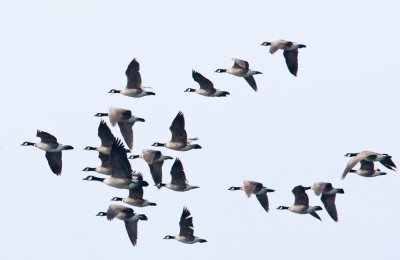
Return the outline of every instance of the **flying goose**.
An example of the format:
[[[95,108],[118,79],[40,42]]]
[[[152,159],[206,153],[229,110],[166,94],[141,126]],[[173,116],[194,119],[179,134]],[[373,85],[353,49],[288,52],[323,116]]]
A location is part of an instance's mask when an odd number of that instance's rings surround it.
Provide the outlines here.
[[[277,50],[281,49],[283,50],[283,54],[288,68],[291,74],[292,74],[297,77],[298,65],[298,49],[300,48],[304,48],[307,46],[306,45],[280,39],[272,42],[264,42],[260,45],[265,46],[271,46],[269,52],[273,55]]]
[[[185,121],[183,113],[180,110],[179,112],[173,121],[169,129],[170,129],[172,136],[170,141],[166,143],[161,143],[155,142],[152,146],[160,147],[160,146],[179,151],[187,151],[193,149],[199,149],[203,148],[200,145],[196,144],[191,144],[192,141],[198,140],[198,138],[187,138],[187,134],[185,130]]]
[[[267,192],[274,192],[274,190],[273,189],[269,189],[263,186],[263,184],[258,182],[245,180],[242,187],[231,187],[227,190],[235,191],[236,190],[242,190],[246,192],[247,197],[249,197],[253,194],[255,194],[257,198],[261,205],[265,210],[267,213],[269,210],[269,203],[268,201]]]
[[[208,242],[204,239],[202,239],[193,235],[194,233],[193,219],[190,212],[187,208],[188,207],[184,207],[183,210],[180,220],[179,224],[180,228],[180,232],[179,235],[174,236],[168,235],[163,238],[166,239],[174,239],[180,242],[188,244],[193,244],[198,242],[201,243]]]
[[[309,206],[309,200],[307,195],[305,191],[311,188],[312,187],[304,187],[300,185],[293,188],[292,191],[295,197],[295,204],[289,207],[285,206],[280,206],[276,209],[281,210],[288,210],[294,213],[303,214],[309,214],[318,219],[321,220],[320,216],[315,212],[323,209],[319,206]]]
[[[142,118],[137,117],[133,116],[131,110],[124,109],[120,108],[115,108],[111,107],[110,109],[109,107],[109,113],[98,113],[94,115],[98,117],[108,116],[112,126],[114,126],[118,123],[121,133],[126,143],[131,150],[133,147],[133,132],[132,128],[135,122],[144,122],[146,121]]]
[[[160,178],[160,183],[158,186],[159,188],[164,187],[176,191],[184,192],[185,191],[190,191],[188,190],[199,188],[198,186],[193,186],[189,185],[184,171],[182,163],[179,158],[177,158],[172,166],[170,173],[171,175],[171,182],[166,184],[162,183]]]
[[[110,153],[111,147],[114,141],[114,136],[111,131],[107,124],[104,120],[101,120],[101,121],[98,128],[98,135],[101,141],[101,145],[99,147],[95,147],[89,146],[85,147],[84,150],[94,150],[104,154],[109,155]],[[130,150],[126,150],[126,152],[130,152]]]
[[[139,72],[140,68],[139,64],[136,59],[135,57],[130,63],[127,68],[125,73],[127,77],[127,86],[121,90],[112,89],[107,93],[118,93],[122,94],[126,96],[133,97],[137,98],[150,95],[155,95],[155,93],[153,92],[147,91],[143,89],[147,88],[142,86],[142,81],[141,76]]]
[[[336,194],[344,194],[344,190],[340,188],[333,188],[332,184],[331,183],[323,182],[318,182],[313,184],[312,188],[317,196],[321,195],[322,193],[321,200],[323,203],[326,210],[333,220],[336,222],[338,221],[338,216],[336,207],[335,202]]]
[[[355,170],[351,169],[348,164],[342,176],[342,180],[346,177],[349,172],[355,173],[363,177],[374,177],[388,174],[384,172],[383,172],[379,169],[378,169],[374,166],[374,162],[369,161],[365,160],[361,160],[360,163],[361,165],[359,169]]]
[[[125,227],[127,231],[130,240],[133,246],[136,246],[137,242],[137,224],[139,220],[148,220],[147,216],[143,214],[136,214],[133,209],[121,205],[111,204],[108,209],[107,212],[100,212],[96,215],[99,216],[106,216],[109,221],[113,220],[115,218],[119,219],[125,222]]]
[[[36,137],[40,137],[41,141],[36,143],[28,142],[24,142],[20,145],[25,146],[34,146],[42,150],[46,151],[45,156],[51,169],[53,173],[57,175],[61,175],[62,169],[62,150],[71,150],[74,148],[70,145],[63,145],[58,143],[56,137],[48,133],[43,131],[37,130],[37,134]]]
[[[101,166],[93,168],[94,167],[86,167],[81,171],[93,171],[102,174],[107,175],[111,175],[111,167],[109,159],[109,155],[104,154],[99,152],[98,158],[101,160]]]
[[[88,176],[82,180],[95,181],[99,181],[104,183],[112,187],[122,189],[131,189],[138,186],[148,186],[148,182],[144,181],[139,178],[133,178],[131,166],[128,160],[123,143],[120,139],[116,138],[113,143],[110,154],[111,177],[106,178],[100,178],[93,176]]]
[[[192,70],[192,76],[195,81],[200,85],[199,89],[188,88],[184,91],[187,92],[194,92],[200,95],[211,97],[225,97],[230,94],[230,93],[226,91],[222,91],[215,89],[212,82],[208,79],[198,72]]]
[[[249,63],[246,61],[234,58],[231,59],[234,61],[234,65],[230,68],[226,69],[218,69],[214,72],[220,73],[224,73],[224,72],[240,77],[244,77],[244,78],[247,82],[254,90],[255,91],[257,91],[257,85],[253,76],[254,75],[258,74],[262,74],[262,73],[258,71],[254,71],[249,69]]]
[[[356,165],[359,161],[364,160],[372,162],[378,162],[378,161],[387,168],[391,170],[395,170],[396,166],[392,160],[392,156],[389,155],[385,153],[383,154],[378,153],[369,151],[363,151],[359,153],[348,153],[344,156],[349,157],[354,157],[349,161],[348,166],[352,168]]]
[[[123,202],[132,206],[141,207],[152,206],[156,206],[157,204],[144,199],[143,198],[143,188],[142,186],[138,186],[131,189],[129,189],[129,196],[124,198],[116,197],[112,198],[111,201],[123,201]],[[141,173],[137,173],[139,174],[135,174],[139,180],[143,180]]]
[[[162,167],[165,160],[174,159],[170,156],[164,156],[159,150],[143,149],[141,155],[132,155],[128,158],[130,159],[141,158],[145,160],[148,165],[150,169],[150,172],[154,181],[155,185],[160,188],[160,185],[162,181]]]

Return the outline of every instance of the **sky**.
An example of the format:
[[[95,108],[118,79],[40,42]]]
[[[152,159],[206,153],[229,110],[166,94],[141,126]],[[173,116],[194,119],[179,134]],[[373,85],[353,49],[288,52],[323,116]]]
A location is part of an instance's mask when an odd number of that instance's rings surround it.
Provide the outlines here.
[[[341,174],[348,160],[343,154],[368,150],[391,154],[395,163],[400,164],[399,111],[398,43],[399,5],[396,1],[224,1],[187,0],[177,1],[21,1],[0,1],[0,31],[1,107],[3,122],[1,129],[0,154],[2,160],[0,201],[3,209],[0,218],[1,259],[107,259],[119,257],[134,257],[138,259],[234,259],[253,258],[290,259],[296,257],[311,259],[399,259],[398,240],[400,234],[398,193],[399,173],[380,167],[387,175],[374,178],[364,178],[350,173],[342,182]],[[167,142],[170,137],[169,126],[179,110],[184,112],[188,137],[198,137],[202,150],[178,152],[160,148],[163,154],[180,158],[190,184],[201,188],[182,193],[150,186],[144,190],[144,198],[157,203],[156,207],[134,208],[135,212],[146,214],[149,220],[138,222],[138,245],[132,248],[122,221],[109,221],[94,215],[107,209],[111,198],[128,196],[128,190],[116,190],[101,183],[82,181],[88,175],[81,169],[100,165],[96,152],[83,150],[87,145],[98,146],[97,128],[100,121],[94,114],[107,111],[110,106],[131,109],[134,115],[145,118],[146,122],[134,124],[134,155],[156,142]],[[294,204],[292,188],[297,185],[311,186],[315,181],[326,181],[346,191],[335,198],[340,220],[336,224],[324,210],[320,212],[321,222],[311,216],[276,210],[277,206]],[[63,172],[59,178],[49,170],[43,151],[19,145],[25,141],[37,142],[36,129],[49,132],[57,137],[60,143],[74,146],[75,150],[63,152]],[[156,95],[138,99],[107,93],[111,88],[120,89],[126,85],[125,68],[134,57],[139,61],[143,84],[152,88]],[[300,50],[298,78],[288,72],[281,50],[272,56],[261,43],[277,39],[291,40],[308,46]],[[178,235],[180,214],[185,205],[191,210],[196,235],[209,241],[202,244],[187,245],[171,240],[163,240],[164,235]],[[269,194],[270,212],[266,213],[254,197],[248,199],[242,191],[230,192],[228,187],[242,185],[243,180],[259,181],[276,192]],[[232,57],[248,60],[250,68],[264,73],[255,77],[259,90],[255,93],[243,79],[227,74],[214,73],[215,69],[231,67]],[[197,86],[190,75],[193,68],[211,80],[216,88],[231,92],[227,98],[209,98],[183,91]],[[146,180],[152,182],[147,164],[142,160],[131,161],[133,169],[142,172]],[[170,181],[171,160],[164,163],[164,181]],[[323,205],[317,196],[309,191],[310,205]],[[115,126],[113,134],[122,137]]]

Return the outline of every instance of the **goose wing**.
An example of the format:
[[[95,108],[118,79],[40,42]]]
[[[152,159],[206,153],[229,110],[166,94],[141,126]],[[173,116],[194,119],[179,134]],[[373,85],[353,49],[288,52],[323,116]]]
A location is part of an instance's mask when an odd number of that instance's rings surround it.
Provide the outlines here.
[[[101,145],[105,147],[111,147],[114,139],[114,136],[111,131],[107,124],[104,120],[101,120],[101,121],[98,128],[98,135],[101,140]]]
[[[142,186],[140,186],[130,189],[129,190],[129,197],[135,199],[142,199],[143,197],[143,190]]]
[[[307,195],[303,186],[300,185],[293,188],[292,193],[293,193],[295,197],[295,201],[294,205],[304,205],[308,206],[309,204],[309,199]]]
[[[146,162],[148,165],[153,164],[154,160],[156,160],[160,158],[162,154],[161,152],[157,150],[145,149],[143,150],[142,151],[142,157]]]
[[[355,165],[363,160],[367,157],[371,155],[373,155],[377,153],[366,151],[360,153],[354,157],[350,159],[344,170],[342,175],[342,179],[344,179],[346,176]]]
[[[174,119],[169,129],[170,129],[172,136],[171,141],[174,142],[180,142],[186,144],[187,142],[187,134],[185,130],[185,121],[183,113],[180,111]]]
[[[243,183],[244,183],[243,188],[247,196],[249,197],[253,194],[256,193],[262,189],[263,187],[262,183],[260,183],[258,182],[245,180]]]
[[[133,246],[136,246],[137,242],[137,228],[138,220],[135,220],[131,221],[124,221],[125,223],[125,227],[130,240]]]
[[[189,215],[191,215],[190,211],[185,207],[184,206],[183,210],[179,224],[180,228],[180,232],[179,235],[184,236],[193,236],[194,231],[193,228],[193,218]]]
[[[127,178],[132,179],[132,174],[131,176],[132,171],[131,166],[127,157],[127,154],[124,146],[121,140],[117,138],[115,138],[115,139],[112,146],[110,154],[110,160],[112,175],[112,177],[119,178]]]
[[[271,44],[269,52],[272,54],[274,54],[277,50],[282,49],[289,48],[293,44],[292,42],[280,39],[273,42],[271,42]]]
[[[157,185],[162,183],[162,169],[163,161],[161,162],[159,162],[151,164],[151,166],[149,163],[150,172],[152,176],[153,180],[156,186]]]
[[[109,119],[113,127],[114,125],[115,127],[116,123],[117,123],[123,119],[127,119],[131,118],[132,114],[133,113],[129,110],[120,108],[109,108],[109,114],[108,112]]]
[[[246,61],[234,58],[231,59],[234,61],[234,65],[233,66],[234,68],[238,68],[246,70],[250,69],[249,68],[249,63]]]
[[[297,49],[295,50],[284,50],[283,54],[286,62],[286,64],[291,74],[292,74],[295,76],[297,76],[298,66],[298,51]]]
[[[256,196],[258,200],[261,205],[265,210],[267,213],[269,210],[269,203],[267,195],[267,193],[262,193],[264,194],[257,194]]]
[[[45,155],[46,158],[50,167],[50,168],[54,174],[59,175],[61,175],[62,167],[62,153],[60,152],[46,152]]]
[[[110,166],[110,156],[99,152],[98,158],[101,160],[101,166],[107,168],[111,167]]]
[[[176,158],[176,159],[171,169],[171,171],[170,173],[172,178],[171,183],[171,184],[178,185],[186,185],[187,181],[185,173],[183,167],[182,163],[179,158]]]
[[[107,212],[107,219],[111,221],[113,219],[120,213],[121,213],[125,214],[128,218],[134,215],[134,210],[131,208],[120,205],[115,204],[111,204],[108,209]]]
[[[328,213],[334,221],[338,222],[338,216],[335,203],[336,194],[329,195],[323,194],[321,197],[321,201],[323,202],[324,206]]]
[[[254,91],[257,91],[258,90],[256,82],[253,76],[251,75],[252,76],[244,77],[244,78],[248,84],[252,87]]]
[[[132,150],[133,148],[133,127],[134,123],[128,123],[118,122],[118,125],[120,129],[120,131],[128,147]]]
[[[127,68],[125,73],[127,77],[127,88],[132,89],[138,89],[141,87],[142,81],[141,76],[139,72],[140,68],[139,64],[135,58],[130,62],[130,63]]]
[[[322,192],[323,192],[328,184],[330,184],[331,188],[333,186],[329,183],[323,182],[317,182],[313,184],[312,189],[318,197]]]
[[[58,145],[58,143],[56,137],[48,133],[43,131],[37,130],[37,134],[36,136],[40,138],[42,142],[52,146],[52,147],[56,148]]]
[[[210,92],[215,93],[216,91],[216,89],[214,87],[212,82],[201,74],[199,72],[192,70],[192,76],[195,81],[199,84],[200,88]]]

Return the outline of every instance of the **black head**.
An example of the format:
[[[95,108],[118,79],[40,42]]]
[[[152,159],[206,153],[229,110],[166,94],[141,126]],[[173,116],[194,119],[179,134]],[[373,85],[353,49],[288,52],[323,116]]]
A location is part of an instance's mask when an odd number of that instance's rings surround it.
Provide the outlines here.
[[[90,175],[84,178],[83,179],[83,180],[87,180],[90,181],[98,179],[97,177]]]
[[[124,199],[119,197],[118,197],[114,197],[110,200],[113,201],[121,201]]]
[[[154,143],[150,146],[161,147],[166,146],[164,145],[166,144],[156,142]]]
[[[192,88],[188,88],[183,92],[195,92],[196,90]]]
[[[139,155],[131,155],[131,157],[130,155],[128,159],[136,159],[140,157]]]
[[[281,210],[286,210],[290,207],[283,206],[280,206],[276,209]]]
[[[271,44],[271,42],[264,42],[260,45],[265,46],[270,46]]]
[[[234,190],[239,190],[242,188],[240,187],[235,187],[233,186],[231,187],[227,190],[236,191]]]
[[[96,148],[94,147],[88,146],[83,149],[85,150],[96,150]]]
[[[107,213],[105,212],[100,212],[95,216],[107,216]]]
[[[112,89],[107,93],[119,93],[122,91],[120,90]]]
[[[20,145],[23,146],[34,146],[34,143],[30,142],[24,142]]]
[[[99,117],[103,117],[108,116],[108,113],[97,113],[93,116]]]
[[[154,185],[157,186],[158,189],[160,189],[165,186],[167,185],[164,183],[161,183]]]
[[[81,171],[86,171],[84,172],[91,171],[95,171],[95,168],[90,167],[86,167]]]
[[[345,157],[354,157],[358,155],[358,153],[349,153],[345,154]]]
[[[170,156],[165,156],[164,159],[167,160],[172,160],[174,158]]]
[[[175,237],[170,235],[168,235],[163,238],[165,239],[175,239]]]
[[[226,69],[218,69],[214,72],[221,73],[227,72],[226,71]]]

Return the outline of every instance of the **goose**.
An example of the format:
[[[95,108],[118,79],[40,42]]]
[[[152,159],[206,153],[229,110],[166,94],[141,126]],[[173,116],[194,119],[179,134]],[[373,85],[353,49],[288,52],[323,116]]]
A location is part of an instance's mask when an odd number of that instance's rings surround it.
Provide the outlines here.
[[[124,198],[116,197],[112,198],[111,201],[121,201],[132,206],[141,207],[152,206],[156,206],[157,204],[144,199],[143,198],[143,188],[142,186],[138,186],[131,189],[129,189],[129,196]],[[143,180],[141,173],[139,173],[135,175],[138,176],[138,179]]]
[[[185,130],[185,121],[183,113],[180,110],[177,115],[173,121],[169,129],[170,129],[172,136],[170,141],[166,143],[160,143],[156,142],[151,146],[160,147],[165,147],[173,150],[182,151],[187,151],[193,149],[199,149],[203,148],[199,145],[190,143],[193,141],[198,140],[198,138],[187,138],[187,134]]]
[[[101,160],[101,166],[93,168],[94,167],[85,167],[82,171],[88,172],[86,171],[93,171],[102,174],[107,175],[111,175],[111,168],[109,160],[109,155],[104,154],[99,152],[98,158]]]
[[[336,207],[335,202],[336,194],[344,194],[344,190],[340,188],[333,188],[332,184],[331,183],[323,182],[317,182],[313,184],[312,188],[317,196],[318,196],[322,194],[321,199],[323,203],[326,210],[332,219],[336,222],[338,221],[338,216]]]
[[[36,137],[40,137],[41,141],[36,143],[28,142],[27,141],[22,143],[21,146],[34,146],[40,149],[46,151],[45,156],[52,171],[57,176],[61,175],[62,169],[62,150],[71,150],[74,148],[70,145],[63,145],[58,143],[56,137],[48,133],[43,131],[37,130]]]
[[[174,236],[170,235],[165,236],[164,239],[174,239],[180,242],[188,244],[201,243],[203,243],[208,242],[204,239],[202,239],[193,235],[194,233],[193,219],[190,212],[187,208],[188,207],[184,207],[183,210],[180,220],[179,224],[180,228],[180,232],[179,235]]]
[[[184,91],[187,92],[194,92],[200,95],[211,97],[225,97],[230,94],[230,93],[226,91],[222,91],[215,89],[212,82],[201,74],[199,72],[192,70],[192,76],[195,81],[200,85],[199,89],[188,88]]]
[[[85,147],[84,150],[90,150],[97,151],[104,154],[109,155],[110,153],[111,147],[114,141],[114,136],[111,131],[107,124],[104,120],[101,120],[101,121],[98,128],[98,135],[101,141],[101,145],[99,147],[95,147],[89,146]],[[127,148],[126,152],[131,152]]]
[[[379,162],[387,168],[391,170],[395,170],[396,169],[396,165],[395,164],[392,160],[392,156],[389,155],[385,153],[382,154],[370,151],[361,151],[363,152],[355,153],[348,153],[344,156],[349,157],[353,157],[349,162],[346,168],[346,170],[349,166],[351,170],[356,164],[362,160],[373,162]]]
[[[323,209],[319,206],[309,206],[309,200],[307,195],[305,191],[311,188],[312,187],[304,187],[300,185],[293,188],[292,191],[295,197],[295,204],[289,207],[285,206],[280,206],[276,209],[281,210],[288,210],[294,213],[303,214],[309,214],[318,219],[321,220],[320,216],[315,212]]]
[[[120,90],[112,89],[108,92],[111,93],[118,93],[122,94],[126,96],[137,98],[151,95],[155,95],[155,93],[153,92],[147,91],[143,89],[147,88],[142,86],[142,81],[141,76],[139,72],[140,68],[140,66],[135,57],[130,63],[127,68],[125,73],[127,78],[127,86]]]
[[[166,184],[159,182],[161,183],[157,186],[160,187],[158,188],[165,187],[172,190],[181,192],[188,191],[192,189],[200,188],[197,186],[193,186],[189,185],[184,171],[182,163],[179,158],[177,158],[172,166],[170,173],[171,175],[171,182]]]
[[[281,49],[283,50],[283,54],[288,68],[291,74],[292,74],[297,77],[298,67],[298,49],[300,48],[304,48],[307,46],[306,45],[280,39],[272,42],[264,42],[260,45],[265,46],[271,46],[269,52],[273,55],[277,50]]]
[[[262,74],[262,72],[250,70],[249,67],[249,63],[246,61],[234,58],[231,59],[234,61],[234,65],[230,68],[226,69],[218,69],[214,72],[220,73],[224,73],[224,72],[240,77],[244,77],[248,84],[252,87],[254,91],[257,91],[257,85],[253,76],[253,75]]]
[[[109,107],[109,113],[99,113],[95,114],[95,116],[100,117],[108,116],[112,126],[114,126],[118,123],[121,133],[125,141],[130,149],[133,149],[133,132],[132,128],[135,122],[144,122],[146,121],[142,118],[137,117],[133,116],[131,110],[124,109],[120,108],[115,108],[111,107],[110,109]]]
[[[274,190],[273,189],[269,189],[263,186],[263,184],[258,182],[245,180],[242,187],[231,187],[227,190],[235,191],[236,190],[242,190],[246,192],[247,197],[249,197],[253,194],[255,194],[257,198],[261,205],[267,213],[269,210],[269,204],[267,194],[267,192],[274,192]]]
[[[361,160],[360,163],[361,165],[359,169],[355,170],[351,169],[349,165],[346,168],[343,174],[342,175],[342,180],[346,177],[349,172],[355,173],[363,177],[375,177],[383,175],[385,175],[388,173],[383,172],[379,169],[376,169],[374,165],[374,162],[363,160]]]
[[[115,204],[111,204],[108,209],[107,212],[100,212],[95,216],[106,216],[109,221],[113,220],[115,218],[119,219],[125,222],[125,227],[128,234],[130,240],[133,246],[136,246],[137,242],[137,224],[139,220],[148,220],[147,216],[143,214],[136,214],[133,209],[120,205]]]
[[[132,178],[132,170],[126,154],[124,146],[121,140],[116,137],[111,148],[110,156],[111,176],[107,178],[100,178],[90,175],[82,180],[97,181],[102,182],[112,187],[120,189],[131,189],[138,186],[148,186],[148,182],[144,181],[139,178]]]
[[[148,165],[149,166],[152,177],[156,186],[159,187],[162,181],[162,167],[165,160],[169,160],[174,158],[170,156],[164,156],[160,151],[156,150],[147,149],[143,149],[141,155],[132,155],[128,158],[130,159],[141,158],[145,160]]]

